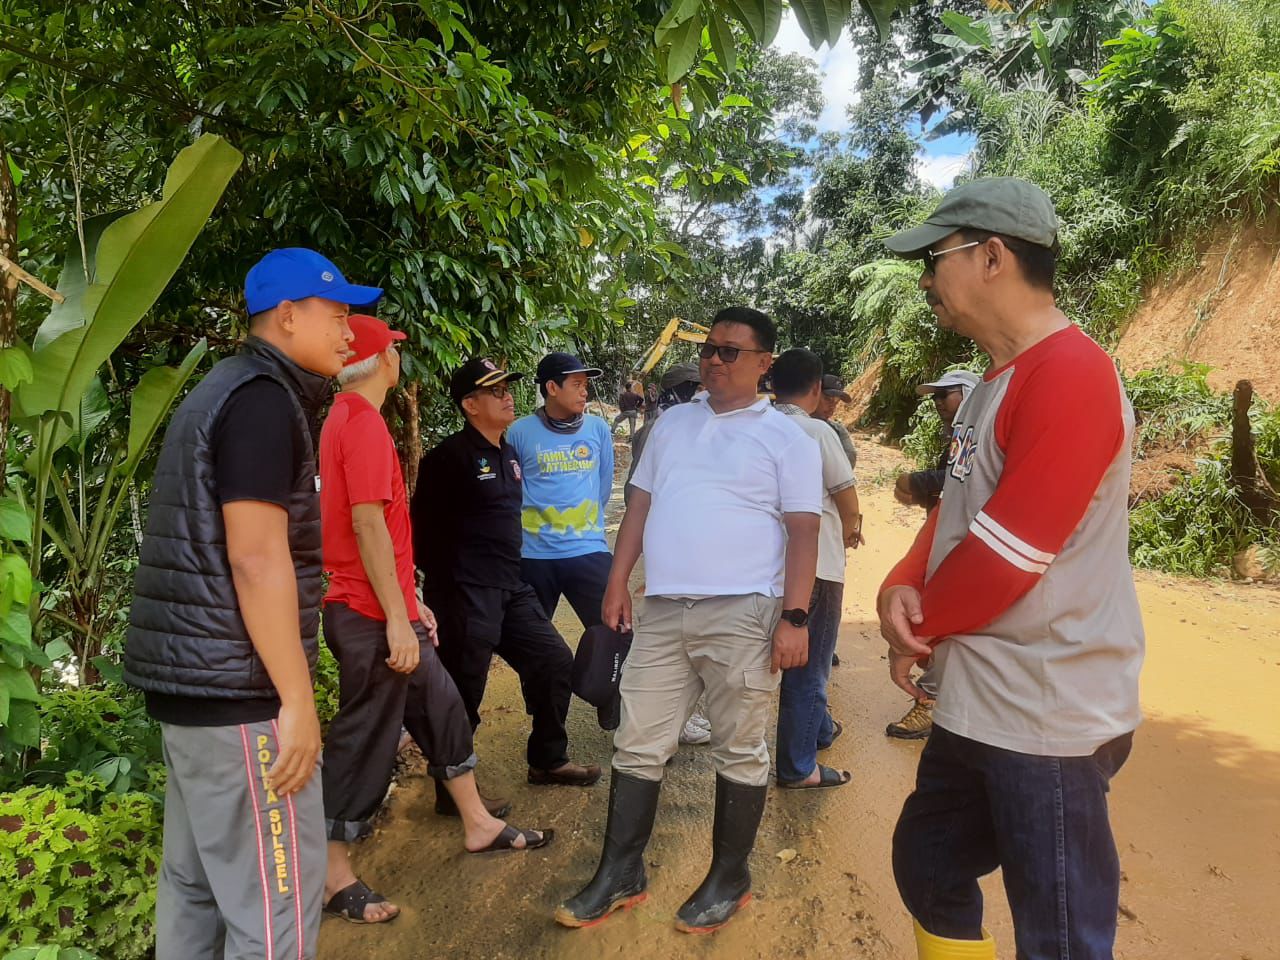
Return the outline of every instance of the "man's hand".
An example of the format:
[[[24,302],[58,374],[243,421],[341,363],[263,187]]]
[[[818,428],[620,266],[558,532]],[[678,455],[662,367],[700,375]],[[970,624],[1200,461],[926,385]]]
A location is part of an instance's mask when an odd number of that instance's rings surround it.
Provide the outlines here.
[[[895,586],[887,589],[880,595],[878,606],[881,633],[894,653],[913,657],[932,654],[932,649],[924,638],[916,636],[913,628],[923,621],[920,592],[911,586]]]
[[[916,500],[910,486],[909,474],[903,473],[898,476],[895,482],[893,494],[897,502],[905,506],[912,506],[916,504]]]
[[[782,670],[805,666],[808,660],[809,632],[807,627],[797,627],[785,620],[780,620],[773,633],[772,644],[771,673],[777,673]]]
[[[426,630],[434,647],[439,647],[438,622],[433,612],[421,599],[417,599],[417,604],[419,619]]]
[[[279,712],[277,726],[277,758],[267,775],[267,783],[270,789],[280,796],[290,795],[302,789],[314,773],[321,748],[321,734],[313,698],[284,704]]]
[[[625,633],[633,630],[632,619],[632,598],[627,583],[616,584],[611,580],[606,589],[602,604],[602,622],[608,627]]]
[[[900,654],[891,650],[889,654],[889,670],[891,678],[896,685],[917,700],[927,699],[928,695],[911,679],[911,672],[918,662],[916,656]]]
[[[418,635],[413,629],[411,622],[406,617],[387,621],[387,638],[390,654],[386,659],[387,665],[394,671],[406,674],[411,673],[417,668],[420,656]]]
[[[859,520],[858,526],[845,537],[844,544],[846,548],[855,550],[866,542],[862,532],[861,521]]]

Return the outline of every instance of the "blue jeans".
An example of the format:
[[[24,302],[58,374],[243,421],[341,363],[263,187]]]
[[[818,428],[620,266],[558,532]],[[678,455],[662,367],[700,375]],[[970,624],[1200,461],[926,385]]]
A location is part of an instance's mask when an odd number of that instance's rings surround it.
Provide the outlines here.
[[[808,660],[805,666],[784,671],[781,683],[777,731],[777,777],[780,782],[804,781],[817,768],[817,749],[830,744],[834,732],[827,705],[827,689],[841,616],[843,583],[816,579],[809,608],[809,643]]]
[[[601,623],[602,604],[613,556],[607,550],[574,557],[551,559],[521,559],[521,577],[534,591],[548,619],[554,617],[561,595],[565,596],[585,629]]]
[[[915,790],[906,801],[893,836],[893,866],[900,895],[911,914],[930,934],[951,939],[980,939],[984,904],[977,880],[1000,866],[1014,923],[1017,960],[1111,960],[1116,931],[1120,873],[1106,802],[1109,782],[1128,757],[1134,736],[1131,732],[1106,743],[1089,757],[1050,757],[1017,753],[961,737],[935,725],[920,759]]]

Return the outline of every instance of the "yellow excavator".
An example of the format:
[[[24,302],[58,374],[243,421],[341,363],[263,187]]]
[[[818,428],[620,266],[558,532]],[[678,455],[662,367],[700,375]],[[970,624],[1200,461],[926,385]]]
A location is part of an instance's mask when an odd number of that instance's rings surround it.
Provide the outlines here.
[[[699,344],[705,342],[710,329],[706,327],[679,317],[673,317],[655,340],[633,367],[631,373],[632,377],[644,378],[651,373],[674,342],[678,340]]]

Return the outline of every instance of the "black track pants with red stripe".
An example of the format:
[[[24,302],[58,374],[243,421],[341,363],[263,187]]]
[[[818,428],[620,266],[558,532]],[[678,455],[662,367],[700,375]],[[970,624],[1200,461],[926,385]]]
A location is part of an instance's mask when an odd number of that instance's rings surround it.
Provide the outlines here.
[[[156,960],[307,960],[315,957],[326,868],[326,843],[319,767],[301,792],[280,798],[264,786],[264,774],[276,760],[277,746],[275,720],[231,726],[196,727],[161,724],[167,770],[163,863],[158,887]]]

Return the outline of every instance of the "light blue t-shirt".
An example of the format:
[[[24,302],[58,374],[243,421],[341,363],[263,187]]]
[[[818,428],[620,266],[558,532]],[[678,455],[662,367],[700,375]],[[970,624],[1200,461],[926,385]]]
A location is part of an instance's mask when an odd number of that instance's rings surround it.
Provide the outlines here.
[[[509,428],[505,437],[518,453],[523,478],[522,557],[530,559],[558,559],[608,551],[605,530],[605,510],[613,485],[614,456],[611,432],[607,423],[597,416],[585,415],[583,425],[572,434],[554,432],[535,414],[521,418]]]

